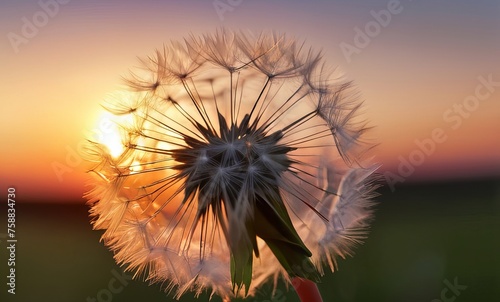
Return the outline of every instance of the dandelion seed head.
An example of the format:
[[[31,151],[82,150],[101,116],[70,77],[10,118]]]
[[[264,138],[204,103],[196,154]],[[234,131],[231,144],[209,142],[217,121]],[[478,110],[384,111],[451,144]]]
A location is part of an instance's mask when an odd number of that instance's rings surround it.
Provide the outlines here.
[[[265,281],[300,277],[318,281],[326,266],[335,271],[337,257],[351,256],[353,247],[363,241],[371,214],[374,166],[363,157],[372,144],[365,139],[366,124],[359,120],[360,106],[354,87],[334,70],[326,68],[320,54],[306,49],[303,43],[276,33],[254,36],[222,30],[200,38],[192,36],[182,42],[172,42],[142,62],[143,68],[133,73],[125,80],[129,87],[128,95],[112,99],[104,107],[115,116],[127,116],[127,121],[119,123],[123,151],[112,153],[104,141],[92,142],[89,147],[95,178],[94,187],[87,195],[94,228],[104,230],[103,241],[114,253],[116,261],[151,282],[160,282],[179,297],[188,290],[199,294],[206,290],[223,297],[252,295]]]

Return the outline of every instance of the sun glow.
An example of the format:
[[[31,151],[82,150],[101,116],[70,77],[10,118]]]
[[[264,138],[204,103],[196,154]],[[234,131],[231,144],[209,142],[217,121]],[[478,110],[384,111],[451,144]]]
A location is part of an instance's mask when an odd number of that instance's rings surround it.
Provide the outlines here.
[[[133,127],[135,121],[133,112],[128,110],[135,107],[136,97],[129,92],[117,90],[109,94],[107,103],[103,106],[105,109],[97,120],[97,131],[94,131],[93,136],[93,140],[107,148],[110,155],[114,158],[120,157],[126,149],[124,139],[126,136],[126,131],[123,127]]]
[[[95,137],[98,143],[103,145],[108,148],[110,154],[113,158],[117,158],[124,152],[125,148],[122,139],[122,129],[117,125],[121,122],[125,121],[129,121],[132,117],[128,115],[124,116],[117,116],[112,114],[108,112],[104,112],[99,119],[99,131]]]

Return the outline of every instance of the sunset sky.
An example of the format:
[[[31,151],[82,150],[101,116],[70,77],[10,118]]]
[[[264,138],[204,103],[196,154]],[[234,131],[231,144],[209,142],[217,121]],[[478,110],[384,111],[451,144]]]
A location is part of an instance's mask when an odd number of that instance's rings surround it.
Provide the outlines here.
[[[408,181],[500,176],[500,2],[495,0],[468,1],[464,0],[426,1],[277,1],[224,0],[212,1],[64,1],[60,0],[22,1],[9,0],[0,2],[0,19],[2,39],[0,43],[0,97],[2,102],[0,136],[2,147],[0,177],[3,192],[9,186],[15,186],[20,200],[84,202],[81,197],[85,189],[85,165],[77,151],[87,135],[98,130],[104,113],[100,105],[108,95],[123,88],[122,77],[139,64],[138,57],[143,58],[171,40],[179,40],[190,34],[198,35],[212,32],[222,27],[258,33],[263,30],[283,32],[296,37],[316,49],[322,49],[325,61],[341,69],[357,86],[365,103],[364,116],[375,127],[371,134],[380,144],[376,150],[376,160],[383,164],[381,172],[390,171]],[[410,175],[403,177],[398,169],[402,161],[418,161]],[[427,153],[419,151],[417,142],[430,148]]]

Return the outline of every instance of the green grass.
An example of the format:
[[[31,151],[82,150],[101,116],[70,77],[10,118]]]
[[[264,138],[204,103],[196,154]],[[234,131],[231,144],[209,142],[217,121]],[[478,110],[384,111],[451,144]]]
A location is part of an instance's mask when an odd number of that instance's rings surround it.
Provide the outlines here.
[[[459,284],[468,286],[456,297],[455,302],[497,301],[500,293],[500,181],[496,180],[410,185],[398,187],[395,192],[382,189],[370,235],[363,246],[357,248],[355,257],[339,261],[339,271],[327,274],[319,286],[325,301],[430,301],[440,298],[442,290],[446,288],[445,279],[451,282],[456,278]],[[83,206],[29,203],[19,199],[17,207],[17,285],[15,297],[7,294],[5,282],[1,285],[0,301],[43,301],[58,302],[87,301],[87,297],[96,297],[101,294],[101,301],[175,301],[172,297],[165,294],[158,285],[152,285],[139,281],[130,281],[110,297],[105,296],[105,291],[114,277],[113,270],[120,274],[121,270],[115,263],[110,252],[99,242],[100,232],[92,231],[88,219],[87,208]],[[296,294],[280,283],[275,298],[271,297],[271,286],[263,287],[256,296],[245,301],[260,301],[289,302],[298,301]],[[3,277],[7,274],[5,242],[3,238],[0,271]],[[179,301],[206,301],[210,297],[204,294],[197,300],[191,295],[186,295]],[[451,298],[454,294],[449,290],[446,297]],[[221,301],[217,296],[212,301]],[[117,282],[114,287],[121,287]]]

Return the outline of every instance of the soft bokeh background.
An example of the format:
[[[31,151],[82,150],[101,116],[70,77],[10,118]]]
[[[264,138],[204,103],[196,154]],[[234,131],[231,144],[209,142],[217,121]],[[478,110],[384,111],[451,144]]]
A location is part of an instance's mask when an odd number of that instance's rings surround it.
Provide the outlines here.
[[[457,297],[457,301],[497,300],[500,295],[499,235],[500,225],[500,2],[495,0],[395,1],[252,1],[248,0],[166,1],[7,1],[0,2],[0,63],[0,99],[2,103],[0,135],[0,181],[2,196],[2,225],[6,214],[7,187],[14,186],[17,192],[18,266],[17,301],[86,301],[87,297],[100,297],[102,301],[112,301],[103,293],[114,276],[112,271],[122,272],[114,263],[111,254],[98,241],[99,233],[91,231],[82,195],[85,190],[85,167],[78,150],[87,135],[97,132],[103,117],[99,104],[110,94],[123,87],[121,77],[139,63],[137,57],[145,57],[170,40],[178,40],[190,34],[210,33],[221,27],[256,32],[271,30],[287,33],[324,52],[325,60],[344,71],[346,77],[355,81],[365,102],[365,116],[375,127],[371,134],[380,142],[375,158],[383,164],[381,171],[389,181],[382,193],[371,236],[353,259],[340,262],[340,271],[327,276],[321,287],[327,301],[427,301],[439,298],[447,280],[469,286]],[[113,301],[171,301],[157,287],[136,281],[127,281],[122,290],[111,297]],[[390,6],[395,12],[385,26],[373,27],[375,16]],[[443,139],[426,153],[420,152],[416,140],[429,146],[434,131],[441,131]],[[2,277],[6,272],[5,227],[0,226],[1,253],[0,270]],[[280,287],[273,301],[297,301],[295,294]],[[263,289],[262,293],[249,301],[271,301],[270,289]],[[15,301],[2,283],[0,290],[1,301]],[[365,41],[358,35],[368,27],[371,34]],[[346,56],[347,44],[358,49]],[[52,13],[45,20],[43,5]],[[410,170],[405,170],[405,162],[410,162]],[[492,82],[488,88],[481,79]]]

